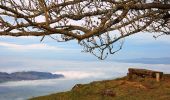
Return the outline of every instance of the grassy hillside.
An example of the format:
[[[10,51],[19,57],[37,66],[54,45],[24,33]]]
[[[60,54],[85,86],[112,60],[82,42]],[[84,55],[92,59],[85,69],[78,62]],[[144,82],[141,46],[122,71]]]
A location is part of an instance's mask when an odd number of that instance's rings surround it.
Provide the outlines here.
[[[148,78],[144,78],[134,77],[134,79],[132,80],[128,80],[127,77],[125,77],[117,79],[112,80],[98,81],[87,84],[79,84],[73,87],[72,90],[68,91],[69,92],[58,93],[45,96],[38,97],[30,99],[31,100],[170,100],[170,75],[164,75],[164,79],[160,82],[156,82],[154,79]]]

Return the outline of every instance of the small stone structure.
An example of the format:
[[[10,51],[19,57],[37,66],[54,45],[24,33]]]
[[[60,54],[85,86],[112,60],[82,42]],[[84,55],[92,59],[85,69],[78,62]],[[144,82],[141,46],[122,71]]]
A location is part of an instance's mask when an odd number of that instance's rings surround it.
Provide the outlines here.
[[[130,68],[128,70],[128,78],[131,79],[132,79],[132,76],[135,75],[145,78],[144,77],[156,78],[156,82],[157,80],[158,82],[162,79],[163,75],[163,72],[156,71],[144,69]]]

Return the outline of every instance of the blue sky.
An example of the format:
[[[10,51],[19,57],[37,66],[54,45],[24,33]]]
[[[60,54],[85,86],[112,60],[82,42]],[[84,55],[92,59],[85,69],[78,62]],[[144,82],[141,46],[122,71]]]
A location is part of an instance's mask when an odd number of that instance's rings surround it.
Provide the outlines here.
[[[74,60],[98,60],[97,58],[90,54],[81,52],[83,47],[80,46],[74,41],[63,43],[65,42],[58,42],[54,40],[47,37],[42,41],[44,42],[40,42],[41,37],[7,37],[1,36],[0,41],[0,47],[1,51],[0,56],[3,57],[11,57],[32,58],[45,59]],[[109,56],[106,60],[118,59],[122,59],[143,58],[155,58],[166,57],[170,57],[170,47],[170,40],[169,42],[170,36],[163,36],[156,39],[154,39],[152,34],[148,33],[138,33],[125,39],[125,44],[123,45],[123,49],[117,53],[113,55],[109,55]]]
[[[81,52],[83,47],[80,46],[74,41],[63,43],[65,42],[58,42],[54,40],[47,37],[42,41],[44,42],[40,42],[41,37],[7,37],[1,36],[0,41],[0,50],[1,48],[0,56],[4,58],[13,57],[23,58],[42,59],[57,59],[62,60],[60,59],[67,60],[94,60],[98,60],[96,57],[88,53],[85,53]],[[105,60],[120,59],[140,58],[155,58],[166,57],[170,57],[170,40],[169,42],[170,36],[162,36],[156,39],[153,38],[153,34],[149,33],[138,33],[125,39],[125,43],[122,50],[117,53],[113,55],[109,55],[109,57]]]
[[[122,50],[117,53],[113,55],[109,55],[109,56],[106,60],[102,61],[98,60],[96,57],[88,53],[84,53],[80,51],[82,51],[82,47],[77,44],[76,41],[66,42],[67,43],[62,42],[58,42],[46,36],[42,43],[41,41],[40,43],[41,37],[9,37],[1,36],[0,39],[0,51],[1,49],[0,56],[0,71],[8,70],[15,71],[15,67],[16,68],[23,70],[39,70],[41,66],[45,66],[43,70],[48,69],[50,70],[50,67],[59,65],[58,69],[60,69],[61,65],[69,64],[68,62],[74,62],[79,64],[79,65],[83,64],[82,61],[87,62],[97,62],[94,64],[101,63],[99,62],[105,63],[114,61],[118,59],[125,59],[146,58],[160,58],[169,57],[170,59],[170,36],[162,36],[156,39],[153,38],[153,34],[149,33],[137,33],[137,34],[130,36],[129,37],[125,39],[125,43]],[[90,68],[94,66],[92,65],[88,64],[90,65],[86,65]],[[62,62],[62,64],[57,63],[55,62]],[[81,64],[78,63],[81,62]]]

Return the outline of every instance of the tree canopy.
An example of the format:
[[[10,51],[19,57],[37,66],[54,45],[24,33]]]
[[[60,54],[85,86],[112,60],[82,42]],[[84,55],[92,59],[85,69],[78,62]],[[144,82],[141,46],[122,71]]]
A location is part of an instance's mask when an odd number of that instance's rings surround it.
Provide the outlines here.
[[[141,32],[149,32],[160,33],[156,36],[162,35],[166,35],[170,34],[170,0],[0,0],[0,35],[3,36],[42,36],[41,42],[46,36],[51,37],[51,38],[60,42],[66,42],[72,40],[77,40],[78,44],[83,45],[83,51],[91,53],[101,59],[105,59],[108,54],[113,54],[121,49],[124,41],[124,38],[136,33]]]

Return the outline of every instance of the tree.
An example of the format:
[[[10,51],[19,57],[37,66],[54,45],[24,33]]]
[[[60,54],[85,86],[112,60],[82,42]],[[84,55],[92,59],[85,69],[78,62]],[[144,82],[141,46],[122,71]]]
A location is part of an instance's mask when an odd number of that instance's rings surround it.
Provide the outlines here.
[[[166,35],[170,34],[170,0],[0,0],[0,36],[7,36],[42,36],[41,42],[46,35],[58,41],[67,42],[65,41],[76,40],[82,46],[84,47],[84,52],[88,52],[93,54],[101,59],[105,59],[108,54],[113,54],[118,51],[122,48],[124,38],[133,34],[140,32],[151,32],[160,33],[158,36],[166,34]],[[117,49],[115,45],[120,45]]]

